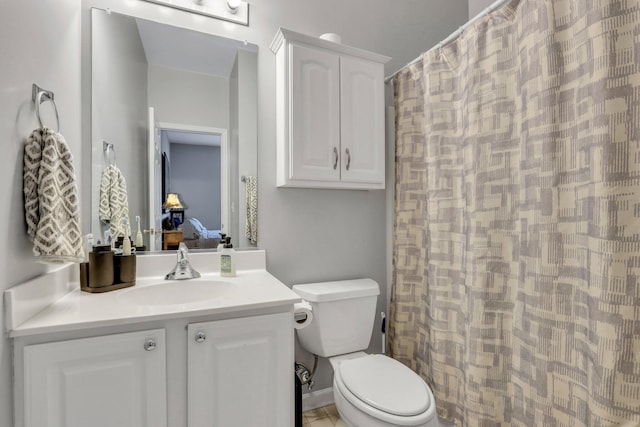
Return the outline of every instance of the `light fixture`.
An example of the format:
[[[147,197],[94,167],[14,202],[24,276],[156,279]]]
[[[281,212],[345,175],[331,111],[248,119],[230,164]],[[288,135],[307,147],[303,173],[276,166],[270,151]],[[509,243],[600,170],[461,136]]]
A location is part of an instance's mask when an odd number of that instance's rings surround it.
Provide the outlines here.
[[[163,209],[183,209],[184,207],[181,202],[177,193],[167,193],[167,198],[165,202],[162,206]]]
[[[141,0],[144,1],[154,3],[180,10],[198,14],[205,16],[230,22],[247,26],[249,25],[249,5],[246,1],[240,0]]]
[[[240,6],[241,2],[241,0],[227,0],[227,6],[232,14],[237,14],[239,6]]]

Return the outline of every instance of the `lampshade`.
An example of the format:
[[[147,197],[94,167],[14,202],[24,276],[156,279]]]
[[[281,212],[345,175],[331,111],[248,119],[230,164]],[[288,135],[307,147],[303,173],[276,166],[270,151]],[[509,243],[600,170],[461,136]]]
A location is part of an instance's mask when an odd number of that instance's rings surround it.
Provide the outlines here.
[[[167,193],[167,198],[165,202],[162,206],[162,208],[167,209],[182,209],[184,208],[181,202],[177,193]]]

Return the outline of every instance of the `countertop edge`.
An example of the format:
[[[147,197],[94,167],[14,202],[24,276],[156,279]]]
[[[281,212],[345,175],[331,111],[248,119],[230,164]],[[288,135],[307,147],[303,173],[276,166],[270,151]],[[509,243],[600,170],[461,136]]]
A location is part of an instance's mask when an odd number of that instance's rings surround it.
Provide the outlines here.
[[[222,315],[237,312],[243,317],[265,310],[293,311],[293,304],[302,300],[292,290],[264,268],[264,251],[238,253],[239,265],[243,264],[236,277],[229,280],[241,286],[240,294],[222,303],[216,302],[197,301],[181,304],[141,305],[134,303],[124,306],[119,302],[117,294],[134,288],[127,288],[110,292],[93,294],[80,291],[72,263],[4,291],[5,315],[5,337],[16,338],[103,328],[118,327],[150,322]],[[146,268],[148,275],[137,278],[135,288],[152,286],[164,280],[164,276],[158,276],[158,263],[166,262],[170,257],[162,255],[145,257],[143,262],[157,267],[153,269]],[[214,254],[201,254],[193,259],[208,267],[201,270],[202,279],[227,281],[216,272],[215,263],[220,261]]]
[[[290,307],[291,312],[293,309],[293,304],[301,301],[301,297],[254,304],[240,305],[218,308],[209,308],[197,310],[183,311],[179,311],[168,313],[127,317],[122,317],[92,321],[53,325],[38,327],[18,328],[8,331],[8,338],[18,338],[34,336],[46,334],[70,332],[116,326],[132,325],[149,322],[166,320],[187,319],[195,317],[209,316],[239,312],[248,312],[281,307]],[[289,310],[282,310],[283,313]]]

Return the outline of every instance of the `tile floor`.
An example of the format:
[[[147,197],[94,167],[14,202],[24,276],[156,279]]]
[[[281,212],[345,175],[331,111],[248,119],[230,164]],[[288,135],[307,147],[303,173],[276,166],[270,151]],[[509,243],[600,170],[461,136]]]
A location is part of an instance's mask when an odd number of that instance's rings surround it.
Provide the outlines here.
[[[335,405],[328,405],[330,406],[323,407],[308,411],[303,413],[303,427],[346,427],[344,423],[340,419]]]
[[[346,427],[345,423],[340,419],[335,404],[308,411],[303,413],[303,427]],[[449,422],[439,418],[438,427],[455,427],[455,424]],[[620,427],[632,427],[625,424]],[[635,427],[640,427],[639,425]]]

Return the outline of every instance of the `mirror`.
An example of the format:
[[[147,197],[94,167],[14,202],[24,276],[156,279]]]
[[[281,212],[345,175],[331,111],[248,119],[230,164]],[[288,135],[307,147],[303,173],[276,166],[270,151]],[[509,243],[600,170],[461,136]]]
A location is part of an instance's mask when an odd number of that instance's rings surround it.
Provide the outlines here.
[[[92,74],[92,114],[91,121],[92,149],[91,228],[95,241],[102,238],[116,220],[128,226],[135,242],[138,216],[146,250],[172,249],[181,239],[192,249],[216,248],[220,231],[232,236],[234,247],[252,246],[244,235],[246,212],[245,186],[240,177],[256,174],[257,122],[257,46],[243,42],[98,9],[92,9],[91,32]],[[128,215],[122,215],[118,208],[118,189],[111,165],[125,178]],[[169,193],[177,194],[180,204],[169,210],[166,204]],[[102,184],[104,194],[111,194],[111,198],[100,198]]]

